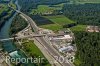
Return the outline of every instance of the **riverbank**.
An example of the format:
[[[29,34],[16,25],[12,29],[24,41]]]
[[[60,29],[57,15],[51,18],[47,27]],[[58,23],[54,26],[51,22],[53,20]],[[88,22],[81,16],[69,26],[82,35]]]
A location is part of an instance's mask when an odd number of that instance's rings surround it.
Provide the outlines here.
[[[0,31],[3,26],[4,26],[5,22],[6,22],[12,17],[15,12],[16,11],[14,11],[10,8],[8,7],[8,3],[1,3],[0,6]]]

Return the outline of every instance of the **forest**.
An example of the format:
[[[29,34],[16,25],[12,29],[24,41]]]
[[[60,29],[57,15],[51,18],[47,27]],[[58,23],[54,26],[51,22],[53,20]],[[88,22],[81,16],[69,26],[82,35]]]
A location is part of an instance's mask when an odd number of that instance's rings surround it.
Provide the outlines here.
[[[100,25],[100,4],[81,4],[77,5],[73,4],[66,4],[65,6],[64,4],[63,11],[65,16],[75,21],[79,24],[92,25]]]
[[[81,32],[75,32],[75,36],[76,38],[75,42],[77,46],[77,50],[75,64],[77,66],[100,66],[100,33],[95,33]]]

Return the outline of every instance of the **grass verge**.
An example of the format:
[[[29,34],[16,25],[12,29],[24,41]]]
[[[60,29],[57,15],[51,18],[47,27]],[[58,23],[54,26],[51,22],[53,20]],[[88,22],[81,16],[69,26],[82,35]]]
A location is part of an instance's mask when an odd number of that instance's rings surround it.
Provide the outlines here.
[[[27,55],[32,57],[36,57],[36,58],[40,56],[40,57],[45,58],[44,63],[40,63],[40,64],[38,62],[37,66],[42,66],[40,65],[46,66],[51,66],[48,61],[44,56],[37,46],[34,44],[34,41],[30,41],[26,42],[26,40],[24,40],[22,45],[23,47],[24,52],[25,51]]]

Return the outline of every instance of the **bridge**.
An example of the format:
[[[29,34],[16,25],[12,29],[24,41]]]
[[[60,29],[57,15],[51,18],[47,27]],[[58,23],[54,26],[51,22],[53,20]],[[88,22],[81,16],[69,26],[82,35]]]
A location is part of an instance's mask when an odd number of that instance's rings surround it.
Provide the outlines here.
[[[16,37],[8,38],[0,39],[1,42],[6,41],[17,39],[21,39],[28,38],[39,37],[50,36],[54,36],[52,37],[57,36],[63,36],[63,34],[45,34],[37,35],[39,34],[35,34],[33,35],[29,35],[20,37]]]

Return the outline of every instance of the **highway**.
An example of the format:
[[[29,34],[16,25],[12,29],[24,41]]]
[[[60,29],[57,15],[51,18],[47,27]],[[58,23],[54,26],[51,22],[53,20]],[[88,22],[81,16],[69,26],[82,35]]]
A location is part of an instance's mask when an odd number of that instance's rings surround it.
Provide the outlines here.
[[[42,37],[35,37],[35,39],[37,39],[46,49],[51,56],[56,60],[55,56],[60,57],[62,55],[60,54],[54,50],[54,48],[50,46],[51,45],[47,43],[49,42],[45,41],[46,40]],[[15,11],[19,13],[22,15],[23,15],[26,20],[26,22],[27,20],[34,31],[35,34],[39,34],[39,28],[31,18],[25,14],[17,10]],[[60,66],[75,66],[71,63],[64,63],[66,62],[62,63],[61,62],[57,60],[57,62],[58,62]]]
[[[41,43],[45,48],[46,46],[47,51],[51,54],[49,55],[52,55],[53,58],[56,59],[55,56],[60,57],[61,55],[59,53],[55,52],[55,50],[51,47],[50,46],[48,43],[48,42],[45,41],[43,37],[35,37],[40,43],[41,41]],[[35,23],[30,17],[25,14],[24,15],[21,11],[20,14],[24,16],[26,18],[30,24],[32,28],[33,30],[34,28],[34,32],[37,34],[39,34],[39,29],[37,25]],[[58,60],[58,63],[62,66],[73,66],[73,64],[67,63],[63,62],[65,63],[60,63]]]

